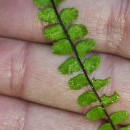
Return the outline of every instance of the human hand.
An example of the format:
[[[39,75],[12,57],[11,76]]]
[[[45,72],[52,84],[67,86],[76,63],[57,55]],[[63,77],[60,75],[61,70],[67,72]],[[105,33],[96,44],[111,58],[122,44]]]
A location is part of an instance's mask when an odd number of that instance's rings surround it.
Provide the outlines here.
[[[85,120],[83,115],[62,111],[63,110],[68,110],[74,112],[84,114],[89,108],[82,109],[76,102],[78,96],[85,90],[75,91],[70,91],[67,86],[67,82],[70,77],[65,77],[58,73],[57,68],[67,57],[60,57],[51,53],[49,43],[42,37],[42,29],[46,26],[45,23],[41,24],[37,17],[37,8],[34,7],[32,0],[1,0],[0,3],[0,75],[0,92],[1,96],[0,101],[0,130],[75,130],[73,129],[82,130],[96,130],[100,126],[101,122],[90,122]],[[101,91],[101,94],[104,93],[109,95],[115,91],[119,92],[121,96],[121,100],[116,104],[111,105],[108,110],[109,113],[124,109],[130,112],[130,100],[129,96],[130,88],[130,50],[129,52],[130,44],[130,23],[129,25],[130,17],[130,9],[129,11],[130,4],[128,0],[120,1],[122,0],[98,0],[100,1],[92,0],[71,0],[67,0],[61,4],[60,9],[64,7],[75,7],[79,9],[80,17],[78,22],[83,23],[88,26],[89,33],[89,37],[93,38],[97,42],[97,46],[95,50],[103,59],[102,65],[98,70],[93,73],[93,77],[101,78],[112,77],[112,83],[106,88]],[[62,109],[60,110],[43,106],[44,105]],[[127,123],[130,123],[130,117]]]

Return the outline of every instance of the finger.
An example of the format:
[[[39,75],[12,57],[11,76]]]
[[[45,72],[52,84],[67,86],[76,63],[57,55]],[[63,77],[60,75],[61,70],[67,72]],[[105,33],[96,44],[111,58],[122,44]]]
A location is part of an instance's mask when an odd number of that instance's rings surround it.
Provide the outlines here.
[[[37,8],[34,7],[33,2],[32,0],[22,0],[24,1],[16,0],[9,0],[11,1],[5,0],[1,0],[0,3],[0,36],[7,37],[15,38],[16,39],[20,39],[28,41],[42,42],[46,43],[46,41],[43,37],[42,32],[42,28],[44,28],[46,24],[45,23],[41,24],[37,17]]]
[[[1,96],[0,97],[0,129],[3,130],[24,130],[22,129],[31,130],[42,130],[40,129],[49,130],[73,130],[77,129],[84,130],[87,128],[89,130],[97,130],[100,124],[99,122],[89,122],[86,120],[85,119],[83,115],[67,112],[61,110],[57,110],[52,108],[47,107],[38,105],[33,103],[27,102],[17,99]]]
[[[128,0],[103,0],[98,0],[100,1],[94,0],[83,0],[79,1],[77,0],[73,2],[71,1],[73,0],[67,0],[67,1],[63,3],[60,9],[64,8],[65,7],[71,7],[73,6],[79,9],[80,18],[79,18],[78,22],[82,22],[83,23],[88,27],[89,33],[88,37],[90,37],[96,40],[97,44],[95,51],[107,53],[111,53],[117,55],[124,56],[122,57],[130,58],[130,50],[129,52],[130,46],[130,36],[129,38],[130,32],[130,1]]]
[[[72,1],[73,0],[67,0],[61,4],[60,9],[64,8],[65,7],[75,7],[79,9],[79,17],[80,15],[78,22],[80,23],[84,23],[87,27],[88,25],[89,34],[88,36],[96,40],[97,44],[96,51],[107,53],[110,53],[122,56],[128,58],[130,58],[130,52],[129,50],[130,46],[129,41],[130,43],[130,36],[129,38],[130,32],[130,8],[130,4],[129,0],[108,0],[98,0],[100,1],[94,0],[79,0],[81,1],[76,0]],[[46,43],[45,40],[42,35],[42,28],[46,27],[45,23],[40,23],[40,22],[37,18],[37,8],[33,6],[33,1],[31,0],[22,0],[24,1],[13,0],[7,1],[9,0],[1,0],[0,3],[0,36],[9,37],[25,40],[27,41],[42,42]]]
[[[85,113],[90,107],[85,108],[79,107],[76,101],[79,95],[87,89],[83,89],[79,91],[75,91],[69,90],[67,83],[71,76],[63,76],[58,72],[57,68],[60,64],[64,62],[67,57],[60,57],[50,53],[50,46],[32,44],[28,44],[22,41],[12,40],[0,38],[0,43],[0,82],[1,80],[0,87],[0,94],[12,96],[24,99],[30,101],[51,106],[62,109],[81,113]],[[110,95],[117,91],[121,96],[121,101],[118,103],[113,105],[109,108],[110,112],[117,111],[117,110],[126,109],[129,113],[130,107],[130,100],[129,96],[130,90],[129,84],[130,86],[130,61],[125,59],[121,58],[115,56],[102,54],[103,62],[102,66],[96,71],[93,74],[93,76],[99,79],[103,79],[108,77],[112,77],[112,82],[109,86],[105,88],[100,91],[101,94],[106,94]]]

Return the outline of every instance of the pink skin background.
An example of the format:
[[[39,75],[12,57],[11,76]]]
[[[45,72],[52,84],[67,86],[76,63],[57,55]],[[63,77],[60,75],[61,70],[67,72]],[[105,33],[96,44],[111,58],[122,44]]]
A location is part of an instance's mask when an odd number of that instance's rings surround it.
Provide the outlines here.
[[[45,23],[41,23],[37,18],[37,8],[33,4],[32,0],[0,0],[0,95],[0,130],[76,130],[96,130],[100,126],[102,122],[90,122],[86,120],[84,115],[90,107],[84,108],[79,107],[76,102],[78,96],[86,90],[86,88],[79,91],[72,91],[68,89],[67,83],[71,76],[63,76],[57,71],[57,67],[69,56],[57,56],[51,53],[50,44],[42,35],[42,30],[46,25]],[[65,7],[75,7],[79,9],[79,18],[77,22],[85,24],[88,28],[89,32],[88,37],[95,39],[97,43],[97,46],[93,54],[100,55],[103,60],[101,67],[93,73],[92,77],[103,79],[107,77],[112,77],[112,83],[99,92],[100,95],[105,94],[111,95],[117,90],[121,96],[121,100],[116,104],[111,105],[108,109],[109,114],[120,110],[127,110],[130,114],[130,40],[130,0],[66,0],[59,6],[59,11]],[[130,123],[130,117],[129,120],[125,124]]]

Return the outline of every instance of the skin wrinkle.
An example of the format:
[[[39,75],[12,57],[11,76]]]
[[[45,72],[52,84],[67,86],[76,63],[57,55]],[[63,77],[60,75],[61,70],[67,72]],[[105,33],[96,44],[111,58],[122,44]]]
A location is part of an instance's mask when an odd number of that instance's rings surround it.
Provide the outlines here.
[[[127,34],[128,33],[127,30],[129,26],[128,26],[128,23],[129,23],[129,14],[130,14],[130,1],[129,0],[126,0],[125,9],[124,9],[124,17],[123,18],[124,18],[124,33],[122,38],[122,44],[121,43],[119,47],[117,47],[120,51],[119,51],[120,53],[124,53],[124,55],[128,55],[126,54],[126,51],[122,52],[122,46],[123,46],[123,44],[125,42],[127,43],[127,40],[126,39],[130,39],[127,37]],[[123,0],[122,0],[122,3],[123,3]],[[122,4],[123,5],[123,4]],[[122,8],[123,8],[123,7]],[[122,9],[123,10],[123,9]],[[123,13],[122,14],[123,14]],[[129,43],[128,44],[129,44]]]
[[[17,127],[17,129],[21,130],[19,129],[21,126],[20,121],[20,117],[19,112],[17,112],[13,113],[14,114],[10,117],[7,127],[7,129],[12,130],[15,128],[13,127]],[[16,119],[16,123],[15,121]],[[18,116],[18,117],[17,118],[17,116]]]
[[[116,91],[115,76],[115,71],[114,71],[116,67],[115,63],[117,62],[114,60],[113,60],[108,64],[110,64],[107,70],[109,70],[109,74],[111,78],[112,75],[112,79],[110,85],[109,84],[106,88],[106,91],[104,92],[106,95],[110,95],[114,94],[114,91]],[[107,59],[112,59],[112,56],[114,55],[109,55],[108,54]]]
[[[109,95],[113,93],[114,91],[115,89],[116,91],[116,85],[113,83],[115,83],[115,79],[114,76],[115,78],[114,73],[114,68],[116,67],[115,64],[115,60],[113,60],[110,62],[109,63],[109,66],[107,68],[109,69],[106,69],[109,73],[110,76],[112,76],[112,80],[110,84],[111,85],[109,85],[105,88],[103,89],[106,91],[102,92],[107,95]],[[105,58],[107,58],[108,62],[109,60],[108,59],[112,59],[110,58],[114,55],[109,55]]]
[[[27,119],[28,111],[27,112],[28,108],[29,104],[28,106],[29,103],[27,102],[23,102],[23,105],[17,110],[19,111],[14,111],[14,113],[11,113],[10,117],[8,117],[10,118],[6,120],[6,123],[4,128],[8,130],[27,130],[23,128],[26,128]]]
[[[25,102],[25,103],[22,110],[20,111],[22,111],[20,116],[19,114],[19,117],[17,125],[17,130],[26,130],[26,125],[28,121],[29,108],[30,104],[29,102]]]
[[[110,40],[111,29],[112,27],[111,22],[113,17],[111,17],[109,18],[108,19],[107,32],[107,41],[109,41],[105,43],[107,43],[107,46],[105,47],[109,48]],[[112,13],[113,16],[113,11],[111,11]],[[113,9],[113,8],[112,7],[112,9]]]
[[[13,57],[12,55],[11,61],[10,74],[11,74],[10,77],[10,89],[12,92],[10,93],[13,93],[14,89],[13,88],[13,83],[14,77],[13,72],[14,74],[13,69],[14,71],[13,62]]]
[[[17,121],[17,129],[15,130],[26,130],[26,126],[28,118],[28,112],[29,114],[28,108],[29,110],[29,105],[30,103],[29,102],[25,102],[25,103],[22,110],[21,111],[23,112],[21,112]]]
[[[106,94],[107,95],[111,95],[114,91],[115,89],[116,91],[116,85],[114,85],[115,83],[114,68],[115,70],[115,60],[111,60],[111,62],[108,61],[111,59],[112,59],[113,55],[106,55],[103,59],[105,58],[106,60],[107,58],[108,64],[107,62],[104,64],[107,64],[106,68],[107,72],[107,75],[113,78],[112,79],[112,80],[109,85],[108,85],[100,90],[100,95]],[[99,69],[99,71],[98,74],[100,71]]]
[[[123,34],[122,28],[124,28],[120,26],[122,25],[123,27],[123,24],[119,24],[123,21],[121,19],[116,17],[117,16],[115,12],[114,11],[115,8],[113,4],[112,6],[111,11],[111,13],[108,19],[107,32],[107,41],[106,39],[109,48],[110,48],[113,53],[115,53],[116,50],[118,45],[119,45],[120,42],[121,44],[121,38]]]
[[[127,21],[128,11],[130,7],[130,5],[128,1],[128,0],[123,1],[121,0],[120,4],[120,8],[118,9],[117,7],[116,11],[114,11],[116,7],[115,7],[114,3],[111,8],[111,13],[109,19],[108,17],[107,33],[107,45],[111,50],[114,54],[120,53],[118,54],[122,55],[120,54],[125,55],[126,55],[124,49],[123,51],[122,46],[124,46],[124,40],[126,43],[126,25]],[[110,47],[111,45],[111,49]]]
[[[23,126],[20,128],[23,128],[19,130],[28,130],[26,129],[28,122],[29,114],[30,102],[26,102],[25,105],[24,109],[25,113],[24,117]]]
[[[97,50],[101,52],[102,50],[103,52],[103,48],[106,47],[106,40],[105,42],[106,36],[106,27],[107,19],[109,15],[109,11],[110,9],[108,7],[109,7],[109,3],[107,7],[107,8],[105,8],[101,7],[103,8],[100,7],[104,4],[103,1],[100,0],[98,5],[97,3],[93,1],[94,2],[91,2],[89,3],[93,5],[93,8],[90,8],[90,9],[86,7],[85,6],[84,13],[86,10],[86,14],[83,15],[85,16],[81,15],[83,16],[79,18],[79,21],[82,21],[86,24],[88,25],[89,31],[89,35],[90,37],[94,37],[94,38],[97,42],[98,43],[97,46],[96,50],[99,49]],[[85,21],[83,21],[84,20],[80,18],[85,18]],[[104,50],[107,51],[109,50]]]
[[[104,23],[107,22],[103,19],[101,13],[100,15],[100,11],[99,7],[95,7],[97,8],[93,11],[97,12],[97,16],[96,14],[97,20],[96,18],[93,22],[93,20],[95,16],[95,14],[94,16],[92,12],[90,15],[91,17],[88,19],[90,23],[91,21],[93,24],[93,26],[88,30],[92,32],[88,32],[91,33],[87,35],[95,36],[94,35],[98,36],[99,41],[100,40],[104,40],[105,39],[104,36]],[[87,25],[87,21],[85,21],[86,23]],[[88,27],[89,29],[90,24]],[[96,36],[95,41],[97,38]]]
[[[10,89],[9,87],[8,90],[9,91],[6,91],[6,87],[7,85],[8,87],[10,83],[10,79],[9,81],[11,74],[11,70],[10,72],[11,68],[11,58],[9,58],[13,55],[12,54],[11,52],[9,57],[8,52],[11,50],[3,44],[5,44],[5,40],[6,39],[0,39],[0,44],[1,42],[0,47],[1,48],[0,55],[0,69],[1,67],[0,71],[1,85],[0,84],[1,90],[0,89],[1,94],[3,94],[2,91],[5,91],[7,92],[4,93],[9,94],[11,90]],[[6,42],[7,46],[8,44],[8,42]],[[2,79],[4,81],[2,82]],[[1,84],[3,83],[4,83],[5,84]]]
[[[28,64],[27,66],[29,58],[29,56],[30,44],[26,44],[26,42],[16,56],[14,53],[11,58],[11,68],[10,72],[11,70],[10,82],[10,86],[12,93],[12,95],[15,95],[17,97],[21,97],[25,90],[23,89],[25,89],[24,82],[26,78],[28,67],[27,69]]]
[[[123,26],[121,30],[122,30],[121,42],[119,42],[119,44],[117,46],[116,52],[115,52],[116,54],[119,50],[120,53],[124,53],[125,56],[125,52],[122,52],[122,47],[125,40],[126,42],[126,38],[127,30],[126,32],[127,26],[128,21],[127,23],[128,18],[127,20],[128,16],[130,7],[130,1],[128,0],[125,1],[125,2],[122,0],[121,1],[121,2],[119,14],[119,18],[118,18],[120,21],[120,27]]]
[[[24,83],[25,83],[27,77],[28,71],[28,64],[30,52],[31,45],[27,44],[25,46],[24,58],[23,56],[24,59],[23,62],[24,73],[22,78],[21,87],[20,86],[21,90],[22,93],[18,93],[22,96],[24,94],[25,88],[26,87]],[[19,92],[20,92],[20,91],[19,90]]]

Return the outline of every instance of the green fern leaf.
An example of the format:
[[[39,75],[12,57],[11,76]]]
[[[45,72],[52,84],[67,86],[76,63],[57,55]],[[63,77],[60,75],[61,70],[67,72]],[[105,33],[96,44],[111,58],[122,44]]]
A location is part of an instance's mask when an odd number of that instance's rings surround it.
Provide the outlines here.
[[[68,59],[58,67],[58,69],[62,74],[66,75],[67,74],[71,74],[75,72],[80,70],[81,68],[76,58],[72,57]]]
[[[86,92],[85,92],[79,96],[77,101],[79,105],[83,107],[83,106],[87,106],[91,104],[92,103],[99,101],[98,100],[94,92],[90,91]]]
[[[112,104],[118,102],[120,98],[119,94],[116,92],[115,91],[114,95],[109,97],[105,95],[101,97],[101,99],[105,107],[107,107]]]
[[[57,7],[58,7],[60,3],[64,1],[65,0],[54,0],[54,2],[56,6]]]
[[[60,24],[55,24],[53,25],[52,25],[48,27],[45,29],[44,28],[43,34],[45,38],[51,41],[54,41],[62,39],[66,37],[62,28]]]
[[[90,74],[94,71],[100,66],[101,62],[101,57],[97,56],[93,56],[85,60],[84,65],[84,67],[88,74]]]
[[[89,85],[89,84],[85,76],[83,75],[85,74],[80,74],[70,79],[68,83],[70,88],[70,89],[74,90],[78,90],[84,87]],[[94,85],[95,90],[99,90],[103,87],[104,87],[110,83],[111,79],[112,78],[103,79],[105,80],[97,79],[93,78],[92,81],[93,87]]]
[[[114,130],[111,125],[112,124],[107,123],[103,125],[98,129],[101,130]]]
[[[38,11],[38,18],[42,21],[50,23],[54,23],[53,24],[58,22],[56,14],[53,8],[45,8],[47,9],[39,10]]]
[[[51,0],[32,0],[34,1],[34,5],[38,7],[45,6],[47,6],[51,4]],[[54,2],[56,6],[56,7],[63,1],[65,0],[54,0]]]
[[[91,121],[96,121],[100,119],[105,119],[106,116],[104,111],[102,107],[101,106],[97,106],[93,108],[89,111],[88,112],[86,115],[86,118]]]
[[[93,78],[92,81],[92,83],[94,87],[96,90],[100,90],[101,88],[106,86],[111,82],[111,78],[103,79],[105,80],[99,79],[97,79]]]
[[[90,39],[86,39],[82,41],[77,44],[76,49],[81,60],[82,59],[83,59],[87,53],[91,52],[94,48],[95,46],[96,45],[94,40]]]
[[[83,38],[88,32],[87,28],[85,28],[87,27],[81,24],[73,24],[75,25],[71,25],[68,29],[68,33],[72,41],[73,41]]]
[[[130,130],[130,125],[128,125],[128,126],[120,128],[120,130]]]
[[[88,81],[87,81],[85,76],[83,75],[85,74],[80,74],[70,79],[68,83],[69,84],[69,88],[72,90],[77,90],[81,89],[81,88],[89,85]]]
[[[114,125],[117,125],[124,122],[128,119],[128,112],[124,111],[120,111],[115,113],[114,113],[110,115],[110,119],[111,119]]]
[[[85,92],[79,96],[78,100],[78,104],[81,106],[86,106],[90,105],[90,104],[98,101],[98,100],[94,92],[90,91],[86,92]],[[114,95],[109,97],[105,96],[105,95],[101,97],[101,99],[105,107],[109,107],[108,106],[119,101],[119,94],[115,92],[115,94]]]
[[[71,54],[73,51],[71,46],[68,40],[66,39],[62,39],[54,43],[52,47],[52,51],[54,54],[63,55]]]
[[[45,6],[49,5],[51,2],[50,0],[32,0],[34,1],[34,5],[38,7]]]
[[[52,51],[54,54],[63,55],[71,54],[73,51],[73,49],[77,49],[76,58],[72,57],[68,59],[58,67],[59,72],[60,72],[65,75],[69,75],[82,69],[82,66],[80,66],[79,62],[83,62],[80,59],[83,59],[87,53],[91,52],[94,49],[95,45],[95,41],[91,39],[86,39],[81,41],[77,44],[75,48],[72,48],[70,43],[66,36],[68,32],[68,34],[73,42],[77,40],[81,40],[88,32],[87,27],[81,24],[77,24],[69,25],[76,20],[78,17],[78,10],[74,8],[69,8],[63,9],[60,13],[60,15],[54,11],[56,10],[50,7],[54,7],[53,3],[49,0],[33,0],[35,5],[39,7],[46,6],[43,10],[38,10],[38,18],[42,21],[54,24],[44,29],[43,34],[45,38],[51,41],[55,41],[55,42],[52,47]],[[114,95],[107,97],[109,96],[103,95],[99,100],[96,95],[94,91],[87,91],[89,92],[85,92],[79,96],[77,101],[80,106],[86,106],[101,100],[104,106],[105,107],[107,107],[113,103],[118,102],[119,100],[119,94],[115,92]],[[80,74],[70,79],[68,82],[70,89],[74,90],[78,90],[85,86],[88,86],[89,84],[84,74]],[[101,62],[101,58],[98,56],[94,56],[87,58],[83,63],[84,69],[86,70],[87,74],[91,74],[94,71],[100,66]],[[93,121],[101,119],[106,119],[107,114],[104,112],[104,108],[100,105],[93,108],[86,114],[86,118],[89,120]],[[128,118],[128,112],[124,111],[119,111],[121,112],[117,112],[110,115],[110,118],[113,123],[113,125],[117,125],[127,120]],[[105,80],[95,79],[93,77],[92,81],[91,81],[96,91],[109,84],[111,80],[110,78],[104,79]],[[101,126],[99,130],[113,130],[112,125],[108,123],[109,124],[103,124],[105,125]],[[54,3],[56,7],[64,0],[54,0]],[[61,23],[61,22],[67,27],[67,32],[63,30]],[[119,129],[122,130],[130,130],[130,126],[129,126]],[[57,18],[61,17],[61,21]],[[79,58],[77,57],[77,53],[78,53]]]
[[[78,18],[78,10],[74,8],[67,8],[63,9],[60,13],[60,16],[62,21],[64,25],[68,25],[72,23],[72,22]]]

